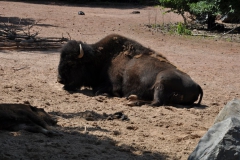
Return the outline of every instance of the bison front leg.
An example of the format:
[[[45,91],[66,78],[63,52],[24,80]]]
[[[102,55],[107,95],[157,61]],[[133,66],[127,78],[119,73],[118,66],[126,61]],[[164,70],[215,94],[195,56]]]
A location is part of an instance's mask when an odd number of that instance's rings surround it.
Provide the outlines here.
[[[121,97],[123,96],[122,89],[121,85],[117,84],[111,84],[113,85],[104,86],[100,87],[95,90],[94,91],[94,92],[96,96],[101,95],[112,96],[117,97]]]
[[[94,92],[95,96],[103,95],[108,96],[110,96],[110,91],[111,91],[110,87],[102,86],[100,87],[99,87],[95,89],[93,89],[93,94]]]

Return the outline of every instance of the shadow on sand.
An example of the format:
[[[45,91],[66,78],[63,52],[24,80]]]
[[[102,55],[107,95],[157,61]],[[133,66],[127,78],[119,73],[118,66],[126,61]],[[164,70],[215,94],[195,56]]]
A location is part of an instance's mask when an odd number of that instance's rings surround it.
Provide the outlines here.
[[[162,160],[169,158],[166,153],[157,152],[153,152],[149,150],[142,146],[138,145],[134,143],[131,145],[124,144],[120,141],[117,141],[106,135],[117,136],[121,136],[121,133],[116,132],[102,128],[99,126],[94,126],[86,128],[82,127],[77,127],[71,126],[71,122],[67,127],[60,126],[56,126],[57,130],[62,133],[62,136],[48,137],[42,134],[38,133],[32,133],[24,131],[14,132],[0,131],[0,137],[1,135],[0,143],[2,144],[0,147],[0,159],[50,159],[54,160],[61,159],[140,159],[147,160],[151,159]],[[50,114],[54,114],[62,117],[66,119],[73,118],[76,116],[84,117],[83,112],[75,113],[64,114],[59,112],[53,112]],[[94,116],[99,117],[93,121],[101,121],[103,115],[93,112]],[[98,131],[98,136],[93,134]]]
[[[159,4],[158,1],[146,1],[144,2],[140,0],[123,0],[118,2],[114,2],[110,0],[109,1],[101,2],[103,1],[99,2],[98,0],[88,1],[90,0],[83,0],[79,1],[75,0],[66,1],[62,0],[56,1],[52,0],[48,1],[33,1],[29,0],[27,1],[23,1],[19,0],[18,2],[29,3],[33,4],[50,5],[66,6],[77,7],[83,7],[102,8],[106,8],[125,9],[134,9],[138,8],[141,9],[150,6],[155,6]],[[13,0],[12,0],[8,0],[10,1],[17,2]]]

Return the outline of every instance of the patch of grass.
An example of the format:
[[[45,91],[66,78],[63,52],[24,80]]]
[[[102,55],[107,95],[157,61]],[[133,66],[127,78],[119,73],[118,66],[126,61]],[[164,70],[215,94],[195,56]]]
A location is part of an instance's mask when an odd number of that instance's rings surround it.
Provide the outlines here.
[[[192,35],[192,31],[188,29],[187,28],[185,24],[184,26],[184,24],[180,22],[175,24],[169,23],[170,24],[165,24],[159,25],[161,24],[157,24],[145,25],[149,28],[156,30],[161,30],[163,32],[172,34],[183,35]]]
[[[206,25],[208,24],[202,25],[193,23],[188,26],[181,22],[177,22],[179,23],[173,23],[151,24],[145,25],[149,31],[152,31],[152,33],[156,32],[160,32],[164,34],[178,35],[183,36],[187,36],[188,38],[192,37],[197,38],[202,38],[211,39],[216,41],[219,40],[223,40],[227,42],[236,42],[240,43],[240,24],[230,24],[224,23],[224,30],[214,30],[208,31]]]
[[[176,33],[180,35],[192,35],[192,34],[191,30],[187,29],[186,25],[182,24],[184,23],[179,22],[176,27]]]

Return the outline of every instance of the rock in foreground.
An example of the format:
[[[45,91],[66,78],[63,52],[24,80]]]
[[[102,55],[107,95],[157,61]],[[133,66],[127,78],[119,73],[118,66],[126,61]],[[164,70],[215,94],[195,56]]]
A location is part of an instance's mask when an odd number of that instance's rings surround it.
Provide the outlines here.
[[[193,152],[192,152],[188,158],[188,160],[239,160],[240,158],[240,118],[239,114],[240,110],[240,101],[236,99],[233,99],[235,100],[229,102],[222,110],[217,117],[215,121],[216,122],[200,140],[197,146]]]

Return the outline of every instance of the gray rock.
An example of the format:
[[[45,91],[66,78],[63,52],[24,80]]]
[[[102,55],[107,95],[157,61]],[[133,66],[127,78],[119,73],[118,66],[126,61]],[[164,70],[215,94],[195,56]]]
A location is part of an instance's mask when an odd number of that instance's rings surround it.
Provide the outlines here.
[[[225,120],[215,124],[211,127],[208,131],[200,140],[197,147],[195,149],[190,155],[188,159],[189,160],[240,160],[240,120],[234,117],[230,117]]]
[[[197,146],[193,152],[192,152],[188,158],[188,160],[240,160],[240,105],[240,101],[236,99],[235,99],[231,101],[221,110],[221,111],[218,115],[215,121],[215,123],[208,131],[200,140]]]
[[[82,11],[80,11],[79,10],[78,15],[84,15],[86,14]]]
[[[215,119],[214,124],[224,120],[230,117],[235,117],[240,119],[240,100],[235,98],[236,99],[234,99],[226,104],[226,105],[219,113]]]

